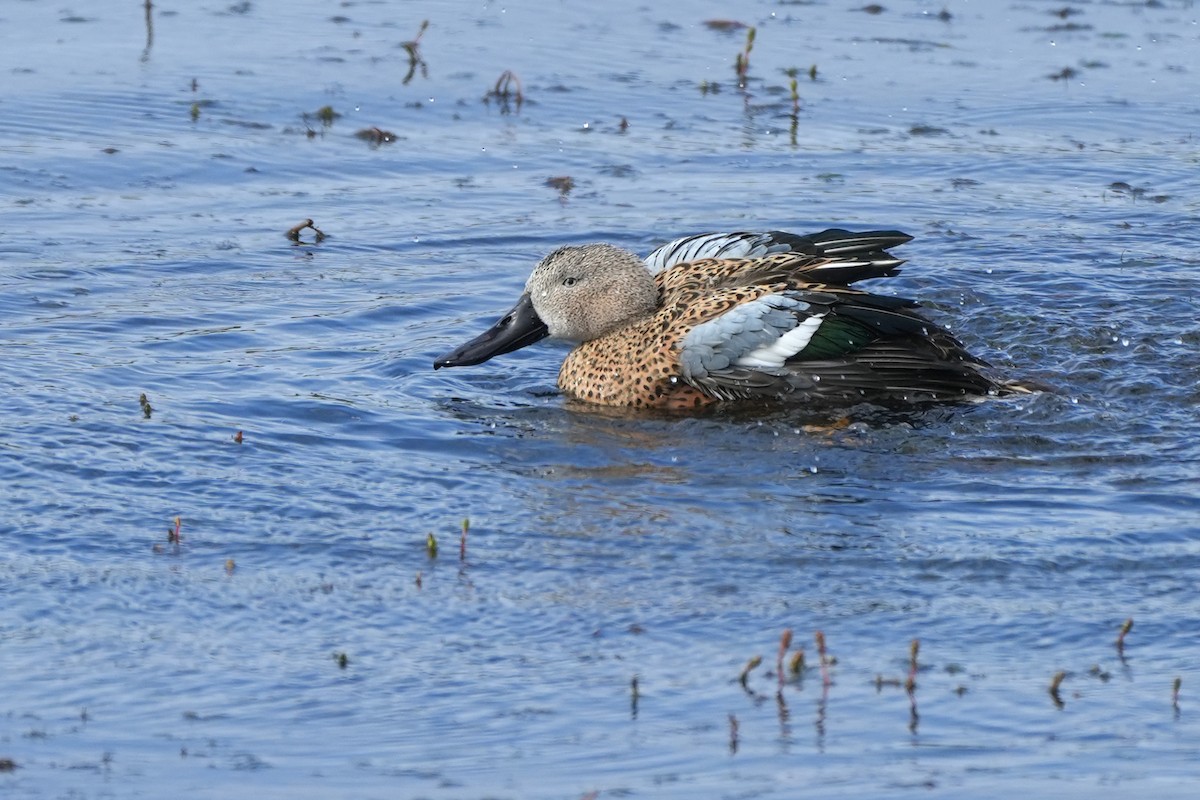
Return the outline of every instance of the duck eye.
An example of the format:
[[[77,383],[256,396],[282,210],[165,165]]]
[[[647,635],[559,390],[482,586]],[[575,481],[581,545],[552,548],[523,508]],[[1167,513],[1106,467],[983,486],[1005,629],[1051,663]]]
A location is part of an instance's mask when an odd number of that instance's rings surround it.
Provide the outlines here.
[[[566,287],[570,287],[574,285],[578,280],[574,277],[567,277],[562,280],[562,285]]]

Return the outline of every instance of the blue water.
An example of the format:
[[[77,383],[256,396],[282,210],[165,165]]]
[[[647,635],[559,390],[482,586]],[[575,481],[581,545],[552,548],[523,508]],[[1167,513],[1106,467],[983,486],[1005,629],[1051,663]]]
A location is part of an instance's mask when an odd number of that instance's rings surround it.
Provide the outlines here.
[[[255,2],[189,6],[132,2],[73,7],[23,0],[0,6],[0,341],[4,353],[0,400],[0,794],[5,797],[506,798],[662,797],[1193,797],[1200,645],[1200,500],[1197,139],[1198,10],[1188,2],[1063,4],[895,3],[872,15],[859,3],[524,4]],[[905,273],[874,288],[913,297],[1000,371],[1054,387],[1036,396],[902,413],[857,407],[832,415],[796,409],[680,418],[598,412],[560,397],[553,384],[565,347],[547,343],[471,368],[431,371],[433,357],[478,332],[514,301],[532,264],[555,245],[605,239],[644,252],[674,236],[708,230],[832,227],[905,229]],[[757,26],[747,85],[739,90],[732,65],[747,36],[703,24],[721,18]],[[809,667],[779,690],[775,654],[787,628]],[[482,100],[506,69],[522,81],[520,109]],[[308,218],[328,236],[292,243],[284,232]],[[834,659],[824,681],[813,634],[820,630]],[[428,18],[412,80],[405,48]],[[397,137],[376,147],[353,134],[374,126]],[[912,639],[921,642],[913,691],[905,691]],[[326,126],[314,114],[326,105],[342,115]],[[752,655],[764,663],[737,681]]]

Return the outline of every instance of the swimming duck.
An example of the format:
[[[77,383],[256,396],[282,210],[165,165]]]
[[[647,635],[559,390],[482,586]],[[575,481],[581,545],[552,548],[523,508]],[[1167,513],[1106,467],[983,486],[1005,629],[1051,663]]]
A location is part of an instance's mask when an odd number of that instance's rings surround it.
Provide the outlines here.
[[[856,281],[895,275],[903,262],[887,251],[913,238],[895,230],[855,232],[832,229],[805,236],[778,231],[701,234],[672,241],[643,258],[607,243],[557,248],[533,269],[518,303],[486,332],[434,360],[434,368],[475,365],[549,337],[580,343],[567,356],[558,375],[559,388],[577,399],[608,406],[683,409],[730,401],[761,400],[821,403],[949,401],[1021,390],[985,375],[986,363],[968,353],[956,338],[915,311],[916,301],[851,288]]]

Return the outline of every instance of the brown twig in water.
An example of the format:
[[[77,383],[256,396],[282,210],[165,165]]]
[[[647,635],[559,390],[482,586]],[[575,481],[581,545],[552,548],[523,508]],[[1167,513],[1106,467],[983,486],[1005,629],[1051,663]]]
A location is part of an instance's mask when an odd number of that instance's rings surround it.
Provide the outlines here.
[[[389,144],[397,140],[397,135],[389,130],[382,129],[377,126],[371,126],[373,127],[361,129],[355,132],[354,136],[370,144],[374,149],[384,144]]]
[[[521,82],[518,76],[510,70],[505,70],[497,80],[493,88],[486,93],[483,99],[486,103],[495,98],[500,106],[501,113],[506,114],[510,113],[510,98],[515,104],[516,112],[520,111],[524,98]]]
[[[906,691],[911,695],[916,687],[916,677],[918,670],[918,655],[920,646],[919,639],[913,639],[910,645],[910,669],[905,684]]]
[[[748,688],[747,683],[749,674],[761,664],[762,658],[759,654],[750,659],[744,667],[739,677],[739,681],[743,688]]]
[[[735,69],[738,81],[739,88],[745,88],[748,75],[750,53],[751,53],[756,35],[756,27],[748,27],[747,36],[743,50],[737,56],[735,63]]]
[[[419,49],[421,39],[430,24],[427,19],[422,22],[417,35],[413,40],[401,43],[409,58],[409,67],[408,72],[401,83],[407,85],[415,75],[417,68],[421,70],[423,78],[428,78],[427,64],[421,55]]]
[[[144,5],[144,18],[146,29],[146,42],[140,59],[143,64],[149,60],[154,38],[152,9],[153,11],[153,4],[151,0],[145,0]]]
[[[735,715],[731,713],[728,716],[730,728],[730,754],[736,754],[738,747],[738,736],[739,726],[738,721]]]
[[[1122,625],[1115,643],[1118,654],[1123,654],[1125,636],[1131,631],[1134,623],[1132,618],[1128,618]]]
[[[1049,687],[1049,693],[1056,707],[1060,709],[1064,707],[1060,692],[1060,687],[1067,674],[1065,671],[1059,671],[1053,677]]]
[[[313,219],[307,219],[289,229],[286,233],[289,239],[296,241],[299,240],[300,234],[303,230],[313,225]]]
[[[460,544],[460,561],[465,562],[466,556],[468,529],[469,530],[469,518],[464,518],[462,522]]]
[[[783,665],[784,658],[791,645],[793,634],[791,629],[787,628],[781,633],[779,649],[777,655],[777,664],[776,668],[778,679],[779,690],[782,690],[785,680]]]
[[[286,236],[294,242],[301,242],[300,236],[302,231],[306,229],[310,229],[315,232],[314,243],[320,243],[326,236],[322,231],[315,227],[312,219],[307,219],[302,222],[292,227],[286,232]]]
[[[822,676],[823,684],[826,688],[831,684],[831,680],[828,667],[829,661],[826,648],[824,633],[818,629],[814,636],[818,651]]]
[[[1179,699],[1182,681],[1180,676],[1176,676],[1173,682],[1172,697],[1172,705],[1177,713],[1179,709]]]

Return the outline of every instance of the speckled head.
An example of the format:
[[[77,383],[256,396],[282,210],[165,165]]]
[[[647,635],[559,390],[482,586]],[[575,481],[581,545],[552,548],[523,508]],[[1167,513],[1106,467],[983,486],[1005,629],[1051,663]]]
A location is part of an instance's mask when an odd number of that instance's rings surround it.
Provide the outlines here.
[[[561,247],[545,257],[534,270],[526,284],[526,291],[540,319],[544,321],[551,337],[577,342],[595,339],[654,313],[657,303],[657,288],[642,259],[630,252],[608,244]]]

